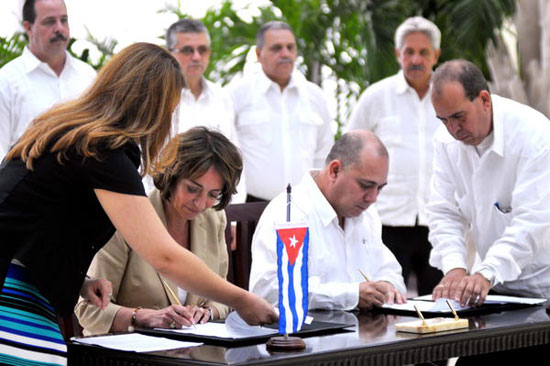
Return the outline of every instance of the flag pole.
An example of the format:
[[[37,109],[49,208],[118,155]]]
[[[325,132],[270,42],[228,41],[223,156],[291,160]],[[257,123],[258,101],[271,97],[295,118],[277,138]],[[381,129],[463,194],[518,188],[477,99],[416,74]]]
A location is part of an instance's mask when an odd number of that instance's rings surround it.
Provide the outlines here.
[[[286,188],[287,194],[287,210],[286,221],[289,222],[291,221],[291,194],[292,188],[290,183],[289,183]]]
[[[306,348],[305,342],[299,337],[294,336],[290,337],[286,331],[282,337],[278,336],[271,337],[266,344],[266,348],[270,351],[293,351],[302,350]],[[290,182],[286,188],[287,196],[287,200],[286,221],[289,223],[291,220],[291,198],[292,188]]]
[[[291,194],[292,188],[290,183],[289,182],[286,188],[287,196],[287,204],[286,221],[289,222],[291,221]],[[284,337],[286,339],[288,339],[288,333],[285,332]]]

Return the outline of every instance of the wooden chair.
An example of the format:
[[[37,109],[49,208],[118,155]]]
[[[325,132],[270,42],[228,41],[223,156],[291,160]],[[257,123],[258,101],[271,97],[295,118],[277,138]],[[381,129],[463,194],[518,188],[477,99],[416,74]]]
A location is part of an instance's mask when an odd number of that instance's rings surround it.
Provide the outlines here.
[[[252,238],[258,221],[268,202],[253,202],[249,203],[237,204],[230,205],[225,209],[228,223],[225,233],[229,257],[228,280],[238,286],[248,290],[249,279],[251,264],[251,248]],[[236,246],[235,250],[231,250],[231,222],[237,222],[236,239]]]
[[[63,316],[57,315],[57,322],[60,328],[62,334],[65,341],[69,342],[71,337],[82,337],[82,329],[75,314],[73,313],[68,316]]]

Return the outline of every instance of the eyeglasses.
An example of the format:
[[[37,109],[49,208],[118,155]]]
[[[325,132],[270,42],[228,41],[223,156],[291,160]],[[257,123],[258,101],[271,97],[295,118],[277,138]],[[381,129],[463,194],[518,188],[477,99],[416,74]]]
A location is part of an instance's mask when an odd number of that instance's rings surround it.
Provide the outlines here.
[[[202,45],[196,48],[192,46],[185,46],[179,49],[172,49],[172,52],[180,53],[187,56],[193,55],[196,50],[202,56],[210,52],[210,48],[208,46]]]

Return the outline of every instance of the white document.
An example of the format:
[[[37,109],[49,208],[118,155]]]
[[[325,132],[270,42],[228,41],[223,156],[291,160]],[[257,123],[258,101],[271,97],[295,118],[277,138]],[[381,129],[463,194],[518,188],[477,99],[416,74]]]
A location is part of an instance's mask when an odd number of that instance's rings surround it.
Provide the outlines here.
[[[541,298],[531,298],[511,296],[497,295],[487,295],[485,303],[490,304],[506,304],[510,303],[515,304],[523,304],[532,305],[541,304],[547,301],[547,299]],[[420,296],[413,299],[414,300],[422,300],[431,301],[432,295],[428,294],[429,295]]]
[[[237,339],[274,334],[278,333],[278,330],[274,329],[257,326],[250,326],[240,318],[236,312],[231,312],[224,323],[209,322],[202,324],[197,324],[191,327],[184,327],[180,329],[165,329],[155,328],[158,330],[174,332],[180,334],[188,334],[229,339]]]
[[[127,334],[113,335],[83,338],[71,338],[72,341],[84,344],[94,345],[118,350],[140,352],[148,352],[181,348],[192,347],[201,345],[203,343],[179,341],[160,337],[148,336],[137,333],[131,333]]]
[[[384,304],[383,308],[398,310],[402,310],[416,312],[414,305],[422,312],[435,312],[444,313],[451,312],[451,310],[444,299],[439,299],[436,301],[431,301],[431,294],[430,297],[430,301],[417,300],[424,297],[419,297],[408,301],[404,304],[392,304],[394,305]],[[456,311],[462,310],[470,308],[469,306],[463,307],[457,302],[453,300],[448,300]]]

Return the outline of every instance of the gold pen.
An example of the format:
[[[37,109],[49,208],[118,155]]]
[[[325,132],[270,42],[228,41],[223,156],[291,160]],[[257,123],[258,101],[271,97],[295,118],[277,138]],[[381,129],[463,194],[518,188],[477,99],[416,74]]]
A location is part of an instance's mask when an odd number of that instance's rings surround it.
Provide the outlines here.
[[[416,305],[413,305],[415,309],[422,321],[422,324],[425,325],[426,325],[426,323],[425,319],[422,314],[421,312]]]
[[[358,270],[362,276],[365,280],[366,281],[370,281],[368,277],[360,270],[362,269],[358,269]]]
[[[446,299],[446,302],[454,316],[455,321],[456,320],[459,320],[459,317],[452,305],[449,301],[450,300]]]
[[[161,278],[163,285],[169,294],[175,301],[176,304],[178,305],[183,306],[179,298],[173,291],[164,279]],[[195,324],[193,323],[191,324],[193,328],[196,328]]]
[[[173,291],[164,279],[161,278],[161,280],[165,288],[168,292],[170,296],[174,299],[176,304],[181,306],[182,304],[179,299],[179,298]]]

